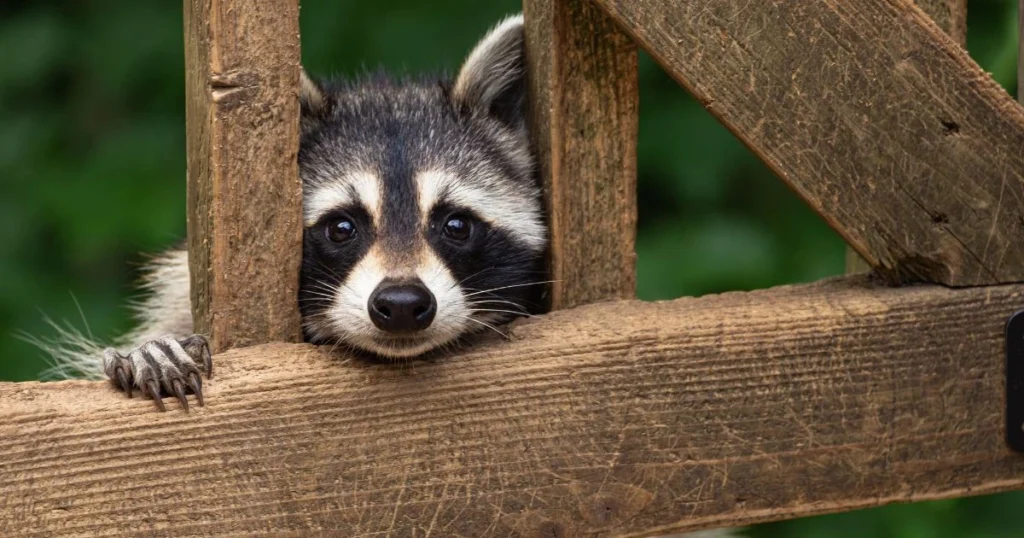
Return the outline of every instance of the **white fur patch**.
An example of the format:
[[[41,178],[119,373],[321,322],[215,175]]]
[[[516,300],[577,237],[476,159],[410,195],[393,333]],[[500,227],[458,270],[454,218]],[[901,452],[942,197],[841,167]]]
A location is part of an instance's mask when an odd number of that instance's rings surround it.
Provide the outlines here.
[[[543,249],[546,242],[546,234],[539,208],[529,203],[524,203],[521,192],[514,191],[512,186],[499,181],[476,181],[472,183],[461,181],[458,177],[443,171],[424,171],[417,175],[420,210],[425,222],[434,206],[443,202],[470,209],[491,225],[508,233],[513,238],[535,251]]]
[[[326,214],[336,209],[357,203],[361,204],[369,213],[374,222],[378,222],[382,211],[382,185],[376,174],[366,171],[351,174],[336,180],[325,182],[314,188],[312,193],[304,197],[304,221],[306,226],[311,226]]]
[[[434,296],[437,304],[437,311],[430,330],[444,337],[444,341],[449,341],[465,331],[468,319],[472,313],[468,306],[461,287],[449,270],[429,247],[423,252],[421,261],[417,270],[417,275]]]
[[[412,357],[446,344],[472,329],[473,322],[468,319],[472,313],[468,308],[460,287],[445,265],[429,249],[425,250],[416,274],[434,296],[437,303],[437,311],[432,325],[421,333],[423,339],[412,345],[399,347],[382,345],[379,339],[387,339],[388,335],[376,327],[369,317],[368,306],[370,297],[382,280],[390,276],[385,267],[385,261],[376,249],[372,249],[352,270],[343,286],[336,291],[334,300],[326,315],[328,327],[326,333],[340,337],[351,345],[389,357]],[[324,327],[311,327],[323,332]]]
[[[357,345],[375,335],[378,331],[369,318],[368,305],[370,296],[387,274],[384,265],[377,249],[371,249],[352,269],[343,285],[337,289],[333,302],[327,313],[331,328],[329,332],[336,335],[343,335]]]

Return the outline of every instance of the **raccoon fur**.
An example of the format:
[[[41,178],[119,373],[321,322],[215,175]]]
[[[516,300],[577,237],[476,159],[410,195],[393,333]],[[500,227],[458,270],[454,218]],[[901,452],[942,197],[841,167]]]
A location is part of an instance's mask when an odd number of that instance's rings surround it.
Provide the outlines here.
[[[337,345],[387,358],[409,358],[452,345],[467,335],[489,329],[535,310],[544,276],[543,259],[547,235],[540,191],[528,134],[522,16],[504,19],[479,42],[452,81],[444,78],[396,79],[381,73],[351,81],[319,81],[302,74],[299,166],[303,189],[303,257],[299,297],[305,340],[316,344]],[[175,249],[152,260],[144,284],[149,293],[136,308],[140,326],[106,350],[80,338],[64,338],[65,345],[51,346],[60,373],[109,378],[130,395],[137,389],[164,408],[160,395],[174,395],[186,406],[185,393],[192,391],[201,399],[201,373],[211,371],[212,363],[205,337],[194,334],[190,307],[187,251]]]

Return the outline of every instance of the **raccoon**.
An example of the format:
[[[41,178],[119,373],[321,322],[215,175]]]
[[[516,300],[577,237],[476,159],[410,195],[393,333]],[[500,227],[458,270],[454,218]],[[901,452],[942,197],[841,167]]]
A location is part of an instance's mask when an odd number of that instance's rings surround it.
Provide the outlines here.
[[[338,346],[388,359],[408,359],[451,346],[466,336],[539,311],[545,275],[544,256],[547,246],[546,220],[527,124],[527,93],[522,15],[514,15],[498,23],[473,49],[453,81],[441,78],[399,79],[380,74],[353,81],[317,81],[302,73],[299,167],[303,186],[303,254],[299,297],[305,341],[316,344]],[[174,395],[188,411],[187,391],[203,404],[201,373],[212,374],[212,361],[206,338],[194,333],[190,307],[187,251],[178,249],[162,254],[151,262],[143,285],[148,297],[135,307],[141,324],[116,348],[101,349],[90,341],[65,332],[65,345],[48,347],[64,374],[110,379],[129,395],[137,388],[164,412],[163,395]],[[688,538],[727,538],[737,536],[735,528],[676,535]]]
[[[527,126],[523,20],[520,14],[501,21],[474,48],[454,78],[396,78],[380,73],[349,81],[314,80],[302,72],[299,167],[303,188],[303,253],[299,301],[305,339],[310,343],[344,347],[388,359],[407,359],[456,344],[464,337],[536,311],[544,276],[543,259],[547,242],[545,218]],[[143,285],[150,293],[137,307],[140,327],[106,350],[82,340],[56,350],[62,371],[78,370],[90,377],[107,377],[131,396],[134,389],[153,399],[161,411],[166,409],[161,397],[174,395],[187,411],[189,391],[203,404],[201,374],[213,372],[207,339],[194,333],[190,307],[187,251],[175,249],[154,259]]]

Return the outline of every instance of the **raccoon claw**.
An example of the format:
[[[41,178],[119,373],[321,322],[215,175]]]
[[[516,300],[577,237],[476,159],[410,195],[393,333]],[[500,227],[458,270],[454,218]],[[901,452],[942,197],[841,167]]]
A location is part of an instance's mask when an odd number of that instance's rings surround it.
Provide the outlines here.
[[[200,375],[193,372],[188,375],[189,386],[194,394],[196,395],[197,401],[200,407],[205,406],[202,390],[202,384]]]
[[[186,397],[184,385],[180,379],[174,379],[171,383],[174,394],[183,407],[186,412],[190,411],[188,401]]]
[[[201,372],[212,373],[212,358],[207,340],[198,334],[179,341],[169,336],[148,342],[124,355],[110,347],[104,351],[104,368],[108,377],[131,397],[135,386],[143,395],[152,398],[159,411],[167,411],[163,396],[172,396],[181,403],[183,410],[189,411],[188,392],[196,395],[197,403],[201,406],[206,405],[202,390]]]
[[[129,398],[132,398],[133,396],[132,386],[127,376],[123,367],[117,366],[114,370],[116,376],[116,380],[118,384],[126,393]]]
[[[151,398],[153,399],[157,407],[161,412],[165,412],[166,408],[161,396],[160,391],[157,384],[154,380],[150,380],[145,383],[146,390]]]

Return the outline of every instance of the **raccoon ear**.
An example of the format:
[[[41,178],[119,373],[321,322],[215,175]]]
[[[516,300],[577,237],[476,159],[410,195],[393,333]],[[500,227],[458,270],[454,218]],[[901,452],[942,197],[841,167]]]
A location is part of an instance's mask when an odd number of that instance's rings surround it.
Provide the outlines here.
[[[525,44],[523,16],[519,14],[506,18],[493,28],[476,46],[464,62],[453,86],[451,95],[454,102],[491,115],[511,126],[517,126],[525,122],[525,107],[527,95],[525,64]]]
[[[303,116],[318,116],[327,112],[329,108],[328,98],[322,88],[313,80],[309,77],[304,69],[300,69],[300,103],[301,111]]]

